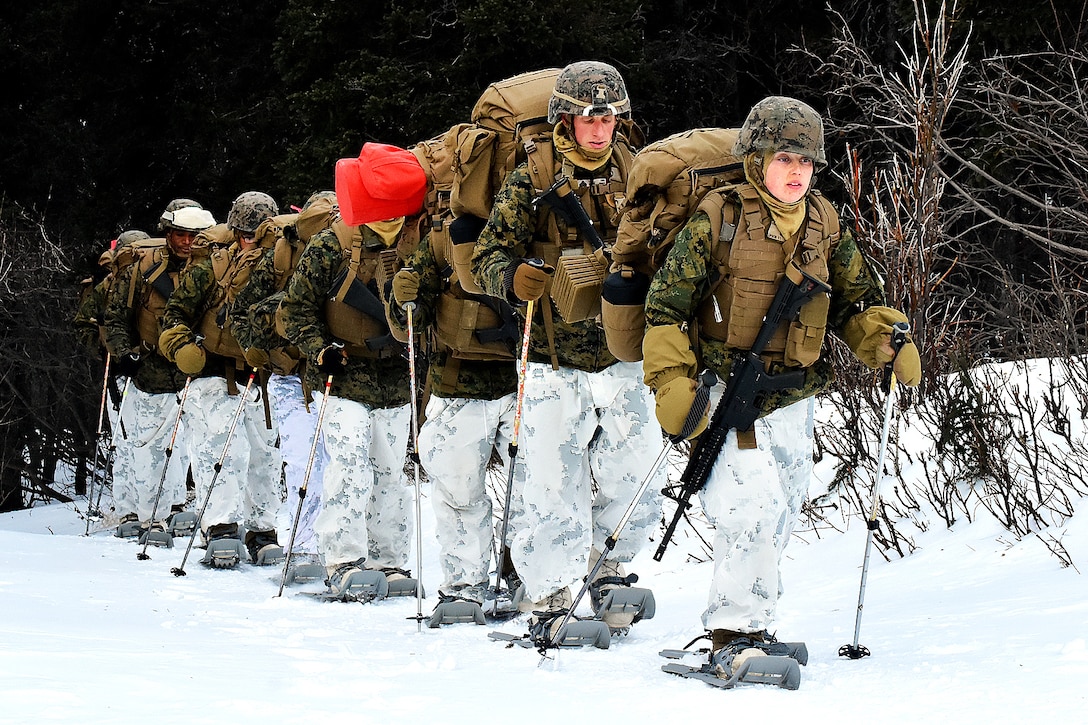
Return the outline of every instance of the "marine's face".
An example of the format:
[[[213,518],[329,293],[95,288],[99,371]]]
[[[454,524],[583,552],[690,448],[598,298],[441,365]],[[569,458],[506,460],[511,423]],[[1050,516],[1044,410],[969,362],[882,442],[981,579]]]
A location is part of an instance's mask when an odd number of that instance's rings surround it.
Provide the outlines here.
[[[602,151],[611,144],[616,125],[616,116],[611,114],[592,116],[572,116],[573,130],[576,143],[580,146],[595,151]]]
[[[168,246],[174,255],[182,259],[188,259],[190,255],[193,242],[197,236],[196,232],[173,229],[168,229],[165,234]]]
[[[779,151],[772,156],[764,168],[764,182],[769,192],[780,201],[787,203],[794,203],[801,200],[809,191],[814,171],[814,161],[809,157],[791,152]]]

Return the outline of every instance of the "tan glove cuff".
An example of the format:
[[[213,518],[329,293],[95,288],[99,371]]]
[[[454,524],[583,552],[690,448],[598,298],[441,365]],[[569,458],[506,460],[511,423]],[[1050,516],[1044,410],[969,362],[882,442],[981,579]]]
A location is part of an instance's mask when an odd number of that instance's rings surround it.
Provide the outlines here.
[[[171,362],[176,362],[175,356],[179,349],[195,340],[191,329],[186,325],[180,324],[161,332],[158,342],[159,351]]]
[[[890,361],[890,357],[883,347],[890,339],[893,324],[897,322],[906,322],[907,318],[904,314],[892,308],[880,306],[873,306],[850,318],[843,329],[843,339],[860,361],[870,368],[875,369]]]
[[[670,381],[680,377],[691,378],[695,376],[697,361],[687,334],[679,325],[649,326],[643,338],[643,359],[644,381],[651,389],[656,390]]]

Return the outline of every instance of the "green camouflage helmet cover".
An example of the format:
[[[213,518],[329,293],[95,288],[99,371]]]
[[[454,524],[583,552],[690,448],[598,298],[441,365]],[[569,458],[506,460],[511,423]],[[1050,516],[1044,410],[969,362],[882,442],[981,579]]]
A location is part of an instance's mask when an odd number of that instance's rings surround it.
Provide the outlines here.
[[[116,248],[119,249],[130,245],[138,241],[144,240],[149,238],[149,235],[141,230],[128,230],[121,233],[117,239]]]
[[[558,76],[548,106],[548,122],[555,125],[563,114],[594,116],[612,114],[630,119],[631,107],[624,80],[616,68],[606,63],[594,61],[579,61],[566,66]]]
[[[191,199],[185,198],[176,198],[169,202],[164,211],[160,217],[157,227],[157,231],[162,232],[169,228],[173,213],[178,210],[184,208],[191,208],[202,209],[203,207],[197,202]]]
[[[762,100],[751,109],[740,130],[734,149],[734,155],[744,156],[752,152],[783,151],[800,154],[813,159],[819,169],[827,165],[824,149],[824,132],[821,116],[810,106],[791,97],[772,96]]]
[[[253,234],[263,221],[278,214],[278,207],[273,199],[268,194],[252,191],[243,193],[235,199],[228,214],[227,223],[232,230]]]

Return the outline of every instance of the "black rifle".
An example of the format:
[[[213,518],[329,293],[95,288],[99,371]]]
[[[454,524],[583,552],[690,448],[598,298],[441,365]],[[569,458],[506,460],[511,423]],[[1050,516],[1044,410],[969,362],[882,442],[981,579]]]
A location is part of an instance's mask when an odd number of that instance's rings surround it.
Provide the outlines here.
[[[566,224],[576,226],[585,240],[596,250],[603,246],[603,242],[574,190],[571,180],[564,175],[559,181],[552,185],[549,189],[532,200],[535,207],[541,202],[551,207]]]
[[[678,485],[665,489],[663,494],[677,502],[677,509],[653,557],[656,562],[661,560],[680,520],[690,506],[690,498],[704,487],[730,429],[748,431],[761,413],[764,394],[771,391],[800,387],[804,383],[805,371],[800,369],[778,374],[768,373],[760,355],[782,323],[796,320],[803,305],[818,294],[831,292],[830,286],[789,263],[750,351],[736,354],[730,367],[725,391],[707,428],[695,442]]]

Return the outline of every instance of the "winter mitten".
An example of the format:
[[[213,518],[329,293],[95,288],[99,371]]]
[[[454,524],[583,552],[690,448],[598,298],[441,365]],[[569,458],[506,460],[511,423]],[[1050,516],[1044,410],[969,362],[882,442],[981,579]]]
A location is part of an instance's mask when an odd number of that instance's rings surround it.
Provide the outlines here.
[[[542,295],[549,279],[554,272],[554,267],[544,264],[532,264],[524,260],[511,266],[507,273],[509,280],[508,285],[516,298],[525,302],[538,300]]]
[[[194,342],[192,342],[184,345],[175,352],[174,361],[179,370],[187,375],[196,375],[202,371],[206,362],[206,355],[204,349]]]
[[[408,268],[403,268],[394,275],[392,282],[392,290],[394,298],[398,306],[403,308],[407,303],[414,302],[417,298],[420,285],[420,275],[412,269]]]
[[[917,386],[921,380],[922,368],[918,349],[913,341],[909,341],[900,349],[893,364],[893,370],[899,382],[909,387]]]
[[[671,435],[676,435],[681,432],[694,402],[697,384],[695,380],[685,377],[677,377],[658,388],[655,394],[656,400],[656,416],[662,429]],[[706,428],[708,422],[707,415],[709,405],[701,413],[701,418],[695,428],[687,438],[689,440],[697,436]]]
[[[644,381],[652,389],[656,390],[672,380],[679,377],[690,378],[696,374],[696,359],[687,333],[677,324],[648,327],[643,339],[643,361]]]
[[[250,367],[261,369],[265,367],[269,361],[269,355],[267,351],[257,347],[252,347],[244,350],[244,356],[247,363]]]
[[[873,306],[855,315],[848,320],[843,330],[843,339],[862,363],[871,368],[876,369],[891,361],[890,344],[893,323],[908,321],[904,314],[892,308],[880,306]]]

